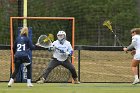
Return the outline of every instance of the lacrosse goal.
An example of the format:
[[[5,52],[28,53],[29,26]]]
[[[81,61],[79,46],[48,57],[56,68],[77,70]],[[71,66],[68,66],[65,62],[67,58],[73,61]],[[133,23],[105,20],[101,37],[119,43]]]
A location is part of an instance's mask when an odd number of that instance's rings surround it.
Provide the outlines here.
[[[56,35],[59,30],[63,30],[66,31],[67,35],[67,41],[68,39],[71,43],[73,48],[74,48],[74,39],[75,25],[75,21],[74,17],[10,17],[10,27],[11,51],[11,72],[15,71],[14,70],[14,55],[12,49],[13,43],[18,34],[17,35],[18,27],[18,23],[19,21],[23,21],[25,19],[27,20],[28,24],[27,26],[31,28],[32,28],[32,40],[34,44],[37,42],[38,37],[42,34],[48,34],[50,33],[54,35],[55,36],[54,40],[55,38],[56,40]],[[32,51],[32,80],[35,81],[36,81],[43,72],[47,66],[50,59],[51,59],[52,53],[48,52],[46,49],[42,48],[36,48],[36,49]],[[58,66],[50,73],[47,79],[47,82],[71,82],[71,75],[69,71],[63,67],[62,66]],[[74,60],[72,57],[72,62],[73,64]]]

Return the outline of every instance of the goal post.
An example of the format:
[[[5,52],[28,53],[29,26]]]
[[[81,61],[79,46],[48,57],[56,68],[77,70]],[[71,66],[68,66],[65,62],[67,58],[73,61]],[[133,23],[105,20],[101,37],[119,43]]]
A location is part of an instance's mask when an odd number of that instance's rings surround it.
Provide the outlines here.
[[[73,17],[10,17],[10,41],[11,47],[10,45],[11,51],[11,71],[13,74],[14,68],[14,54],[12,50],[14,41],[14,37],[15,33],[14,35],[15,32],[13,31],[17,31],[14,29],[17,27],[14,26],[15,22],[13,21],[18,20],[25,20],[26,18],[27,21],[32,20],[33,21],[38,20],[38,22],[41,20],[45,21],[49,20],[50,21],[54,21],[55,19],[55,21],[59,20],[60,22],[59,23],[62,21],[67,20],[65,21],[70,21],[71,24],[67,24],[71,26],[71,31],[67,31],[66,34],[67,32],[70,33],[71,36],[68,36],[72,39],[70,40],[73,48],[74,50],[74,45],[75,41],[74,43],[75,31],[75,18]],[[35,27],[35,25],[32,25],[28,24],[27,27],[33,27],[31,26]],[[33,34],[37,34],[38,33],[33,31],[35,30],[32,31]],[[72,60],[72,63],[74,63],[74,58],[70,59]],[[32,37],[35,38],[39,38],[37,37]],[[49,25],[49,24],[50,23],[46,24]],[[45,33],[48,34],[48,32]],[[41,24],[40,27],[41,29]],[[58,31],[61,29],[57,30]],[[42,33],[43,34],[46,32]],[[55,33],[54,35],[56,35]],[[33,43],[35,43],[34,41]]]

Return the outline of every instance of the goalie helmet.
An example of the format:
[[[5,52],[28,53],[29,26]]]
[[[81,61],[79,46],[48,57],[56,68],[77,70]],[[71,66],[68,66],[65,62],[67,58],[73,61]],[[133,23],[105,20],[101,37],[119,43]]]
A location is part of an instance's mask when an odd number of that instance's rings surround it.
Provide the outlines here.
[[[61,44],[62,43],[63,44],[66,39],[66,35],[65,31],[60,31],[57,33],[57,37]]]

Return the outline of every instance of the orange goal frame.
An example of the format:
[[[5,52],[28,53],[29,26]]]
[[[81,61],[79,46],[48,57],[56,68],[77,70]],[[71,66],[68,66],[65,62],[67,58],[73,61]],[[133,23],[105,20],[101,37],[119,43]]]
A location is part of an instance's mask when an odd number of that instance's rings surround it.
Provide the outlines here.
[[[11,63],[12,61],[11,66],[12,64],[11,69],[13,74],[14,68],[14,54],[12,50],[13,50],[13,20],[20,19],[24,19],[37,20],[72,20],[72,46],[74,50],[74,41],[75,37],[74,39],[75,33],[74,35],[75,31],[75,18],[73,17],[10,17],[10,37],[11,51]],[[72,63],[74,63],[74,59],[72,56]]]

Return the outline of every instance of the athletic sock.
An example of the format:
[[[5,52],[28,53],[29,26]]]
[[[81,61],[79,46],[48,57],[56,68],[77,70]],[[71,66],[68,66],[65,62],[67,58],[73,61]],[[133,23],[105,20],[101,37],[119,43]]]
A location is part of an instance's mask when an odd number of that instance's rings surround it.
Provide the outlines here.
[[[134,79],[138,79],[138,75],[133,76],[136,78]]]
[[[27,83],[31,83],[31,79],[27,79]]]

